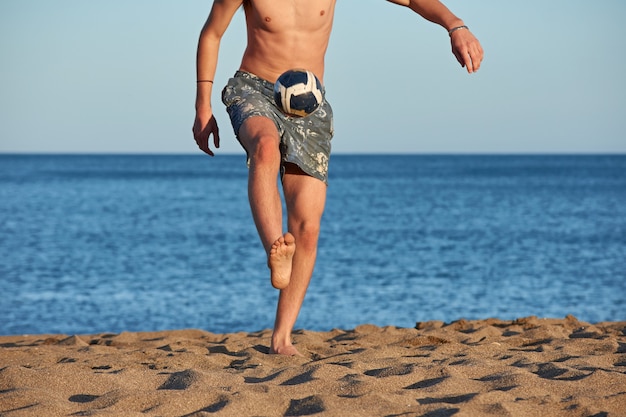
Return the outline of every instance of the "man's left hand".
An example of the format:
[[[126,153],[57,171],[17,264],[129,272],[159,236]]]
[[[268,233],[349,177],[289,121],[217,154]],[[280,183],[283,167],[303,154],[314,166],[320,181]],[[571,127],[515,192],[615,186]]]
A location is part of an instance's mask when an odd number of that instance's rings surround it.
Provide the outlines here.
[[[450,36],[451,40],[452,51],[460,65],[466,68],[468,73],[474,73],[479,69],[484,56],[484,52],[477,38],[467,29],[455,30]]]

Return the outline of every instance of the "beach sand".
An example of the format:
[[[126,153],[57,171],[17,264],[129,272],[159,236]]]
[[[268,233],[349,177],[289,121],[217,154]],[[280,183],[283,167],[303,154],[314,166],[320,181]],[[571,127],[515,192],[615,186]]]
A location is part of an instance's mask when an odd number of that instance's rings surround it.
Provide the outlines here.
[[[251,333],[214,334],[197,330],[85,335],[0,336],[0,416],[290,416],[305,415],[340,416],[626,416],[626,322],[588,324],[569,316],[563,319],[524,318],[512,321],[493,319],[470,321],[416,323],[416,329],[363,325],[351,330],[333,330],[328,332],[296,331],[293,339],[305,357],[282,357],[268,354],[270,330]]]

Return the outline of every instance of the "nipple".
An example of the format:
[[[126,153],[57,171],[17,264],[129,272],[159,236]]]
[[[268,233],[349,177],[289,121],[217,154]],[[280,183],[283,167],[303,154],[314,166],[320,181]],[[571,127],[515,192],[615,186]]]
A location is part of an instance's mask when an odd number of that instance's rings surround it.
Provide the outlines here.
[[[265,17],[265,21],[269,23],[270,21],[271,23],[271,18],[268,16],[269,17]]]

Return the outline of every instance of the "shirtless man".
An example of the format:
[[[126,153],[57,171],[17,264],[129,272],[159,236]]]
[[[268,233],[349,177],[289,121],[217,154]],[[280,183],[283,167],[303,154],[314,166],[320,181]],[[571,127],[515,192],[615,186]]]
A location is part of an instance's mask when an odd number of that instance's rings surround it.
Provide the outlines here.
[[[248,193],[253,218],[263,245],[267,253],[272,285],[280,290],[270,354],[299,355],[291,340],[291,334],[304,299],[312,275],[316,257],[320,223],[325,204],[328,159],[332,134],[332,111],[326,100],[320,110],[302,120],[286,117],[270,104],[272,94],[267,94],[275,80],[287,69],[303,68],[313,71],[323,83],[324,59],[330,37],[336,0],[215,0],[200,36],[197,55],[197,79],[196,116],[193,128],[194,137],[200,149],[210,155],[214,155],[209,146],[209,139],[212,134],[214,146],[219,148],[219,134],[211,103],[211,97],[220,41],[236,11],[243,5],[247,28],[247,45],[239,70],[224,89],[222,98],[227,107],[237,138],[247,153],[249,164]],[[460,19],[453,14],[438,0],[387,0],[409,8],[424,18],[441,26],[449,32],[453,53],[460,64],[470,73],[479,69],[483,56],[481,45]],[[282,228],[282,208],[277,182],[280,171],[287,213],[287,233]],[[301,151],[311,143],[314,147],[308,158]]]

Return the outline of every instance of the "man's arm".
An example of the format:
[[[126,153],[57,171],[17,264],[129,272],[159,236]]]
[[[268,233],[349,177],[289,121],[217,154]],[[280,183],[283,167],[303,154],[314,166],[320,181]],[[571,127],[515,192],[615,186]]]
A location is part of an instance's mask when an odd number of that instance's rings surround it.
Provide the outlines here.
[[[479,42],[464,24],[462,20],[456,16],[442,3],[438,0],[386,0],[392,3],[408,7],[425,19],[430,21],[443,27],[449,32],[451,40],[452,51],[460,65],[467,68],[468,73],[472,73],[478,70],[482,61],[484,53],[482,48]]]
[[[237,10],[242,4],[243,0],[215,0],[210,13],[202,29],[198,43],[196,67],[197,76],[196,115],[192,131],[198,147],[207,154],[214,156],[209,146],[209,138],[212,133],[215,147],[219,148],[219,130],[212,111],[211,98],[214,77],[216,72],[218,53],[221,39]]]

